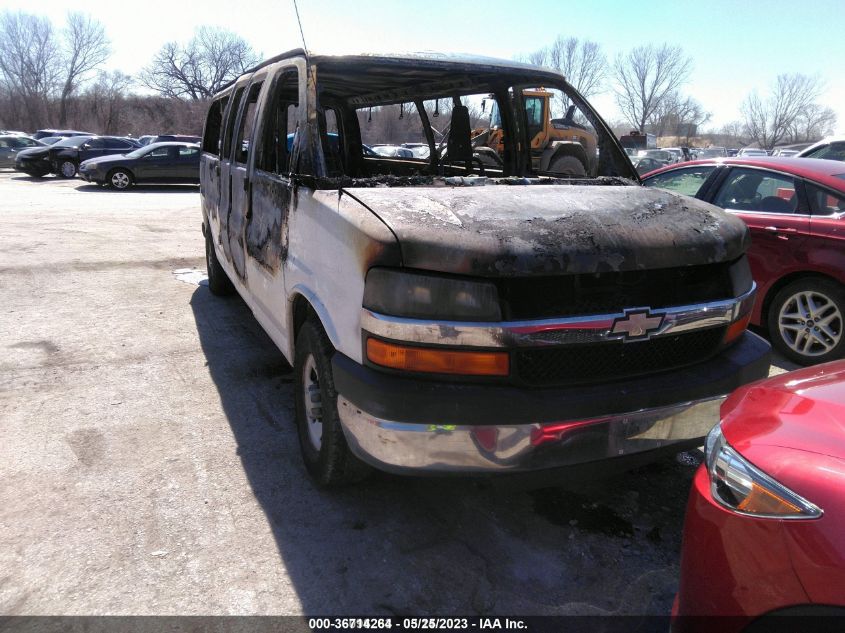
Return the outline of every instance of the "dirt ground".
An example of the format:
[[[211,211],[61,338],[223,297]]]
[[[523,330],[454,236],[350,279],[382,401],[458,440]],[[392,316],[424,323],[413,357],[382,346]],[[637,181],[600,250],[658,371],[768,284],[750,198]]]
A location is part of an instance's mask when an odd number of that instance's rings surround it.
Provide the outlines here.
[[[286,363],[239,298],[217,299],[206,288],[198,188],[143,187],[119,194],[74,180],[34,179],[0,171],[0,592],[1,614],[510,614],[668,614],[676,587],[683,510],[696,461],[672,457],[625,475],[568,485],[549,480],[541,490],[461,479],[413,479],[381,475],[358,487],[328,494],[312,487],[301,463],[294,426],[291,379]]]

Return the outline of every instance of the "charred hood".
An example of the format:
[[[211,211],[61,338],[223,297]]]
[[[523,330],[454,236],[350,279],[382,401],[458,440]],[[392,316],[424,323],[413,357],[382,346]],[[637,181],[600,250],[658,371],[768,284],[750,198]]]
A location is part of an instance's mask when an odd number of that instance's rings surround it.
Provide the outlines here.
[[[515,276],[588,273],[666,268],[715,263],[735,259],[744,252],[750,240],[744,222],[705,202],[659,190],[633,186],[595,186],[551,185],[525,186],[366,188],[353,187],[342,190],[375,213],[397,235],[405,267],[479,276]]]

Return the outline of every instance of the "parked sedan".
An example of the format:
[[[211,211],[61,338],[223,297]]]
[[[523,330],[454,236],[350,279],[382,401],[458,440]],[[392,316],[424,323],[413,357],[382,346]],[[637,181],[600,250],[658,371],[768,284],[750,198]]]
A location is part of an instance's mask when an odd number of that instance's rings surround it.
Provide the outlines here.
[[[721,405],[721,422],[708,435],[705,446],[705,462],[696,473],[688,503],[684,529],[679,590],[673,610],[673,633],[756,631],[841,631],[845,612],[845,477],[845,363],[839,361],[785,374],[740,388]],[[839,622],[829,620],[807,621],[813,615],[839,616]],[[800,615],[804,619],[767,617],[773,615]],[[734,616],[716,620],[686,616]]]
[[[34,139],[25,136],[13,135],[4,135],[0,137],[0,167],[13,167],[15,163],[15,159],[18,152],[24,149],[44,146],[44,144]]]
[[[641,176],[652,171],[659,169],[666,166],[667,162],[646,156],[641,157],[632,157],[631,160],[634,167]]]
[[[750,322],[767,328],[774,347],[793,361],[806,365],[841,358],[845,353],[845,169],[841,162],[815,159],[763,157],[754,159],[728,159],[690,162],[670,167],[645,175],[643,185],[655,186],[710,202],[740,216],[750,228],[752,240],[748,253],[753,277],[759,287]]]
[[[94,136],[94,133],[74,130],[41,129],[35,132],[32,137],[39,140],[45,137],[61,137],[63,138],[79,136]]]
[[[93,158],[130,152],[139,147],[136,141],[121,137],[107,136],[93,136],[77,144],[68,144],[60,147],[59,144],[54,145],[55,150],[50,153],[53,166],[51,171],[65,178],[71,178],[75,176],[82,162]]]
[[[118,190],[124,190],[136,183],[188,183],[197,184],[199,180],[199,144],[173,142],[150,144],[122,156],[107,156],[86,161],[81,164],[79,174],[87,181],[102,185],[107,184]]]

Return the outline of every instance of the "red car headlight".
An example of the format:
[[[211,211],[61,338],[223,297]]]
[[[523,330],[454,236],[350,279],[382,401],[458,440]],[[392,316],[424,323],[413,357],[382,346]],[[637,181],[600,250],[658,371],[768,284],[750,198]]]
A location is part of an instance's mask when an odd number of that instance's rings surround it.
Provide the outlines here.
[[[762,518],[793,519],[813,519],[821,517],[823,513],[821,509],[775,480],[746,460],[728,444],[721,431],[721,427],[718,423],[709,433],[705,442],[705,461],[711,485],[711,494],[717,502],[727,508],[739,513]]]

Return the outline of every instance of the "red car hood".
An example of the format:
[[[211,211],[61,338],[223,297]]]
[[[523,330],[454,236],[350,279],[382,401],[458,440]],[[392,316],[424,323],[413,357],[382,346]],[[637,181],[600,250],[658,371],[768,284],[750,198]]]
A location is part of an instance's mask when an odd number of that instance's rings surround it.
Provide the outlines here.
[[[845,459],[845,361],[838,361],[787,373],[740,388],[729,397],[722,406],[721,412],[723,433],[728,442],[741,453],[752,445],[778,446],[826,455],[839,459]]]

